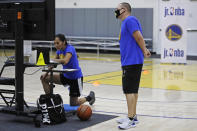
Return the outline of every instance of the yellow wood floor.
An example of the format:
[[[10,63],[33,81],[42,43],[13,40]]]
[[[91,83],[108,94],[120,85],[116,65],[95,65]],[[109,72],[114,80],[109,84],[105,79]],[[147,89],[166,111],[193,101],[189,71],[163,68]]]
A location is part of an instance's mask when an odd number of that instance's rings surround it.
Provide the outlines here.
[[[171,90],[196,91],[197,91],[197,61],[190,62],[186,65],[170,64],[160,64],[158,59],[147,59],[144,64],[141,78],[140,87],[147,88],[155,88]],[[120,71],[101,73],[103,74],[97,74],[85,77],[83,82],[91,83],[95,85],[105,84],[108,85],[116,85],[121,86],[122,82],[121,81],[121,75],[122,71],[120,69]]]

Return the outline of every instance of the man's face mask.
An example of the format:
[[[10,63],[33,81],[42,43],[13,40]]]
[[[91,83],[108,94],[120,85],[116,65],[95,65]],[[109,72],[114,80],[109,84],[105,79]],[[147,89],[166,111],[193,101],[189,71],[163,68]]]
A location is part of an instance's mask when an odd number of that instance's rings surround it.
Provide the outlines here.
[[[123,9],[122,7],[121,9],[117,9],[114,11],[115,13],[116,18],[118,19],[119,16],[125,12],[120,13],[120,10]]]

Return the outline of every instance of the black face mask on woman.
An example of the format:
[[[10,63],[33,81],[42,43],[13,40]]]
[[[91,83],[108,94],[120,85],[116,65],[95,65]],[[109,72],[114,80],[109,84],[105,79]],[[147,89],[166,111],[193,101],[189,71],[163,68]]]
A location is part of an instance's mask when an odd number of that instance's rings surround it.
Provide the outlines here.
[[[118,19],[119,16],[125,12],[125,11],[121,13],[120,12],[121,9],[124,9],[122,8],[118,10],[117,8],[115,11],[114,10],[116,18]]]

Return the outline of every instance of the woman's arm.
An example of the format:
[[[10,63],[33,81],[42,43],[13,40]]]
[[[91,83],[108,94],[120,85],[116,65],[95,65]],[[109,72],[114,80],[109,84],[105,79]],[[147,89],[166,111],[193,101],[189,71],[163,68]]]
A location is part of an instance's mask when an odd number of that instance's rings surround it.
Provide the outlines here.
[[[57,57],[54,59],[53,60],[59,63],[66,65],[70,60],[72,56],[72,54],[68,52],[69,53],[65,53],[67,54],[63,57],[65,58],[59,59]]]
[[[40,80],[42,80],[46,78],[48,76],[49,72],[45,72],[42,76],[41,74]],[[48,70],[52,70],[54,67],[55,66],[50,66],[49,65]],[[54,58],[57,59],[59,58],[57,54],[56,54]]]
[[[54,58],[55,59],[59,59],[59,56],[56,54]]]

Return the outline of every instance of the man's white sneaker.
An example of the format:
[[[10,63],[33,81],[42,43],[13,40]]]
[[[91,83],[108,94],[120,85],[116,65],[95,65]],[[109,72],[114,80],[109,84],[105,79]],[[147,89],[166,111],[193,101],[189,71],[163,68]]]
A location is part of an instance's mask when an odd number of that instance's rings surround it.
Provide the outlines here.
[[[121,124],[128,120],[130,118],[126,117],[125,118],[121,118],[115,121],[118,123]]]
[[[118,128],[121,129],[125,130],[131,128],[136,127],[136,125],[134,121],[134,120],[127,119],[127,120],[123,122],[123,123],[118,125]]]
[[[133,117],[134,119],[135,124],[138,124],[139,122],[137,118],[137,115],[136,115]]]
[[[126,117],[124,118],[122,118],[115,121],[120,124],[121,124],[129,119],[130,118]],[[137,114],[136,116],[135,114],[134,119],[135,124],[138,124],[139,122],[137,118]]]

